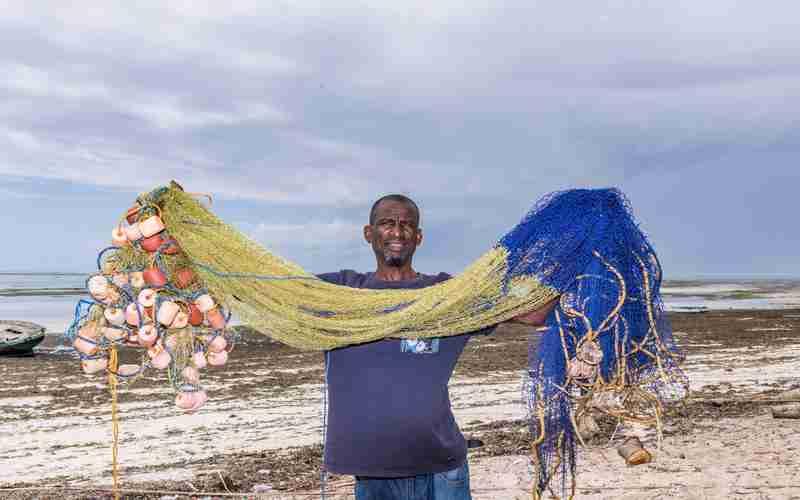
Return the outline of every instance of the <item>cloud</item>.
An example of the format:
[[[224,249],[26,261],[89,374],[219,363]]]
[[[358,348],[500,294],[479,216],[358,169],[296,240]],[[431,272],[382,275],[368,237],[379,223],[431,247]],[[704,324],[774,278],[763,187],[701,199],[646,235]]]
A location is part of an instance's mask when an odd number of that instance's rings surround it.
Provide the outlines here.
[[[312,272],[326,272],[342,268],[364,268],[371,265],[371,253],[362,236],[363,224],[358,224],[348,220],[335,217],[329,220],[311,220],[307,222],[289,223],[259,223],[254,225],[246,221],[237,224],[247,235],[274,254],[293,261]]]
[[[797,5],[786,1],[771,4],[677,1],[666,3],[599,2],[584,4],[512,1],[375,3],[303,1],[55,3],[33,1],[8,4],[0,21],[0,152],[0,182],[27,183],[27,193],[38,182],[66,183],[107,192],[137,193],[175,178],[189,189],[309,220],[309,232],[336,239],[326,228],[336,220],[346,222],[382,193],[406,192],[433,209],[429,219],[434,240],[453,242],[447,253],[457,253],[509,225],[493,219],[518,217],[541,193],[571,186],[619,185],[631,190],[632,200],[673,199],[682,192],[672,177],[691,176],[707,179],[725,169],[749,172],[742,176],[727,176],[727,191],[742,192],[763,172],[789,168],[795,161],[800,105],[800,41],[796,30]],[[323,251],[302,239],[285,247],[297,252]],[[679,224],[665,220],[666,233],[679,238]],[[660,193],[652,186],[665,179],[672,192]],[[464,225],[477,235],[454,235]],[[337,251],[348,252],[348,242],[338,241]],[[436,214],[451,214],[452,228]]]
[[[279,246],[298,246],[309,249],[317,249],[334,245],[351,244],[360,240],[363,226],[339,219],[334,219],[328,222],[314,222],[302,224],[276,224],[258,223],[250,232],[251,236],[257,241],[267,244]]]
[[[733,143],[765,144],[793,127],[794,106],[786,106],[786,90],[797,87],[796,38],[784,15],[744,6],[729,7],[724,22],[712,22],[723,4],[593,5],[574,11],[563,6],[510,2],[472,4],[413,2],[403,6],[313,2],[164,4],[159,2],[93,5],[83,9],[32,2],[11,7],[3,23],[8,37],[28,50],[0,53],[0,66],[9,77],[2,84],[8,106],[0,108],[1,116],[41,151],[41,156],[22,155],[16,143],[3,169],[7,175],[39,175],[120,188],[144,186],[176,174],[223,196],[305,204],[309,198],[331,204],[361,203],[377,191],[402,190],[446,193],[508,193],[508,185],[528,182],[533,168],[541,182],[600,181],[619,175],[617,164],[635,163],[641,170],[693,151],[721,150]],[[103,170],[134,168],[138,178],[113,181]],[[485,171],[502,167],[505,182]]]
[[[120,106],[120,110],[127,114],[143,119],[160,129],[173,130],[218,126],[228,126],[239,125],[251,122],[283,122],[289,119],[286,115],[264,103],[258,102],[246,103],[234,103],[230,110],[212,110],[194,109],[168,96],[145,96],[137,100],[130,100]]]
[[[68,81],[61,75],[55,75],[51,72],[25,64],[7,62],[0,66],[0,70],[6,75],[1,85],[11,92],[15,91],[28,96],[36,97],[77,99],[93,97],[105,97],[110,93],[103,83],[95,82],[84,82]]]
[[[0,187],[0,198],[19,200],[35,199],[40,198],[44,198],[44,196],[38,193],[4,187]]]

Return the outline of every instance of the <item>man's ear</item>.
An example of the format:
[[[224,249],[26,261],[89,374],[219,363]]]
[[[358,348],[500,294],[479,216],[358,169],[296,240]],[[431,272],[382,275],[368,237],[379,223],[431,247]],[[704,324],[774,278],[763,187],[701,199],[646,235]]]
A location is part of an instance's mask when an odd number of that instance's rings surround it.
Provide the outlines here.
[[[417,229],[416,240],[416,246],[420,246],[422,244],[423,236],[422,229],[420,228]]]
[[[368,224],[364,226],[363,231],[364,239],[365,239],[367,243],[372,244],[372,237],[373,235],[372,230],[372,226]]]

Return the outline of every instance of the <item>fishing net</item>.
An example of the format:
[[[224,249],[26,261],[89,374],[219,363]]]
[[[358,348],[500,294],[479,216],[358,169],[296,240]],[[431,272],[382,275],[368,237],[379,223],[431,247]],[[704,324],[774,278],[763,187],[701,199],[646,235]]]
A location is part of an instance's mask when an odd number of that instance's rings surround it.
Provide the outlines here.
[[[81,353],[86,371],[100,371],[111,347],[136,344],[148,350],[139,369],[118,367],[118,377],[133,377],[146,367],[166,368],[178,394],[176,405],[193,412],[205,401],[197,372],[207,364],[223,365],[233,339],[226,324],[234,312],[242,322],[279,341],[301,349],[323,350],[390,337],[440,337],[470,332],[514,318],[560,298],[540,342],[530,348],[527,398],[533,434],[532,454],[536,467],[534,498],[547,491],[570,498],[574,492],[576,418],[597,411],[625,420],[634,420],[660,426],[661,404],[685,396],[687,385],[660,298],[661,270],[655,252],[636,224],[624,196],[615,189],[573,190],[552,193],[538,202],[522,221],[458,276],[429,288],[406,290],[357,289],[328,284],[293,263],[276,256],[215,216],[197,197],[173,183],[140,196],[113,233],[114,245],[98,256],[98,273],[86,281],[93,300],[80,303],[67,337]]]
[[[510,253],[512,260],[525,264],[512,265],[513,273],[533,273],[544,283],[561,291],[559,305],[549,317],[538,345],[531,344],[526,394],[534,439],[532,451],[537,473],[534,498],[548,490],[551,495],[571,498],[575,492],[576,441],[581,439],[577,422],[586,415],[601,413],[616,418],[618,423],[639,422],[657,427],[660,443],[662,404],[680,400],[688,394],[688,380],[679,366],[683,359],[674,341],[660,295],[661,267],[652,246],[634,221],[628,202],[618,190],[576,190],[554,193],[542,199],[519,225],[501,240],[501,244],[518,250]]]

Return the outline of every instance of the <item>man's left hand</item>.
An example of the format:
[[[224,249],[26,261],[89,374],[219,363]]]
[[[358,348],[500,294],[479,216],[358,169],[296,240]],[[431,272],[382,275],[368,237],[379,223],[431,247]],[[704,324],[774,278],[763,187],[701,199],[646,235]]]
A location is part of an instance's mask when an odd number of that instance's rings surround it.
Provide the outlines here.
[[[552,311],[558,303],[559,297],[556,297],[539,308],[526,313],[524,313],[513,318],[509,321],[521,323],[532,326],[540,327],[545,325],[545,321],[547,317]]]

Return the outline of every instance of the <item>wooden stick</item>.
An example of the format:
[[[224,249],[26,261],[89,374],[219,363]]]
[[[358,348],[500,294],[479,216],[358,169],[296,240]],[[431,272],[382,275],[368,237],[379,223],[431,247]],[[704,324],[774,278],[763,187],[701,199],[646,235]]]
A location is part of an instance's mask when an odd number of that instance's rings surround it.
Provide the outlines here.
[[[772,414],[773,418],[781,418],[796,419],[800,419],[800,404],[794,403],[796,404],[790,404],[772,407]]]
[[[708,403],[721,406],[723,405],[747,403],[758,404],[767,404],[800,403],[800,398],[793,397],[791,398],[775,398],[765,399],[751,398],[735,399],[713,398],[709,399],[697,398],[693,398],[687,401],[687,403]]]

